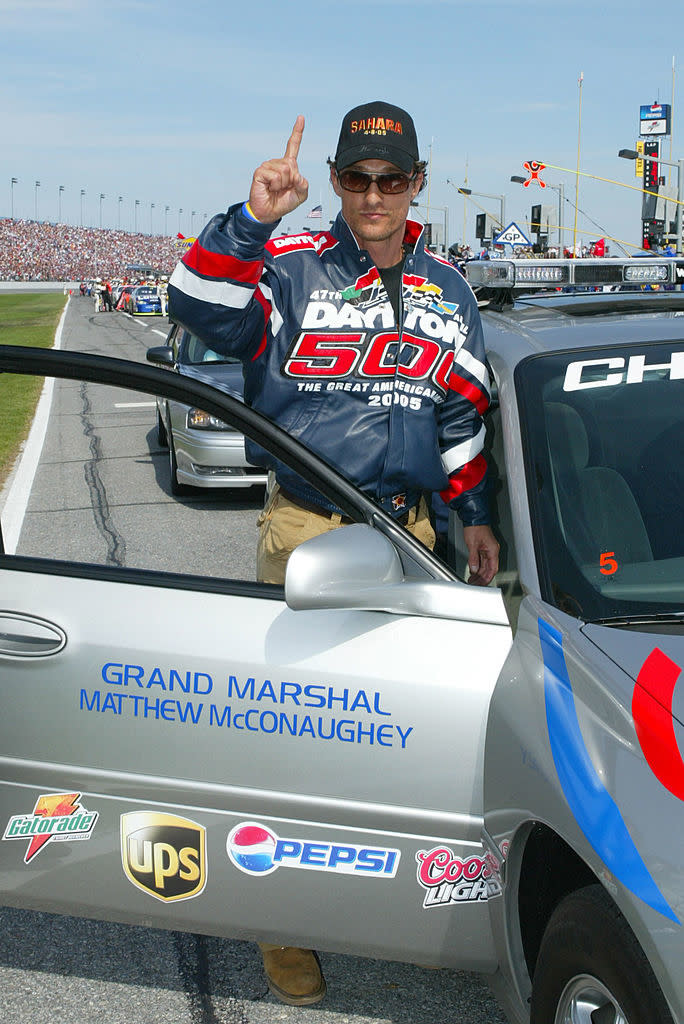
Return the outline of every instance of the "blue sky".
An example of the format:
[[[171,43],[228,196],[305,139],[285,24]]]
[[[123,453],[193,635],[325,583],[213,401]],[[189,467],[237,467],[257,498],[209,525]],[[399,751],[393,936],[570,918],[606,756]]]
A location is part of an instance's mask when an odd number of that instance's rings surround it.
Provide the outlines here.
[[[510,183],[511,175],[524,175],[523,162],[532,159],[548,164],[541,176],[554,185],[564,184],[566,199],[575,200],[578,135],[581,172],[635,186],[634,164],[617,157],[618,149],[635,147],[640,104],[671,101],[675,58],[672,160],[684,156],[684,60],[677,59],[677,44],[684,36],[684,0],[662,0],[651,9],[640,0],[575,0],[563,5],[547,0],[263,0],[256,5],[228,0],[122,0],[111,5],[84,0],[0,0],[0,125],[0,216],[34,217],[56,220],[71,222],[101,226],[190,235],[199,231],[204,218],[247,196],[253,169],[264,159],[281,154],[297,113],[307,118],[299,165],[310,182],[309,201],[283,224],[292,231],[318,224],[305,216],[320,201],[326,223],[339,207],[328,186],[325,159],[334,153],[341,116],[356,103],[382,98],[410,110],[415,120],[423,157],[430,160],[430,182],[420,199],[440,224],[447,210],[449,241],[474,240],[474,216],[484,208],[499,217],[501,200],[475,196],[467,202],[446,181],[505,198],[505,219],[526,229],[533,201],[558,206],[558,192]],[[635,191],[583,176],[579,178],[577,240],[606,235],[635,245],[640,239],[641,196]],[[564,227],[575,230],[575,209],[566,201]],[[661,154],[670,160],[670,140]]]

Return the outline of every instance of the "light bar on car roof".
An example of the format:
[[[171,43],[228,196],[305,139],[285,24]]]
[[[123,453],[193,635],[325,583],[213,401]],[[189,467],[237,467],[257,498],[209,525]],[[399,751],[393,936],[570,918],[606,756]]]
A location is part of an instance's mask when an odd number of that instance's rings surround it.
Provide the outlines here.
[[[625,281],[630,282],[668,282],[670,279],[669,274],[670,266],[659,264],[655,264],[648,266],[625,266]]]
[[[516,282],[525,283],[536,283],[549,284],[555,286],[568,282],[570,278],[568,267],[559,265],[551,265],[545,264],[540,266],[532,265],[532,261],[527,261],[530,266],[522,266],[516,267]]]
[[[506,289],[524,289],[528,291],[533,287],[542,290],[570,287],[600,287],[605,285],[684,284],[684,261],[671,258],[646,258],[616,259],[605,258],[565,259],[513,259],[472,260],[465,264],[466,277],[473,288],[482,287]]]

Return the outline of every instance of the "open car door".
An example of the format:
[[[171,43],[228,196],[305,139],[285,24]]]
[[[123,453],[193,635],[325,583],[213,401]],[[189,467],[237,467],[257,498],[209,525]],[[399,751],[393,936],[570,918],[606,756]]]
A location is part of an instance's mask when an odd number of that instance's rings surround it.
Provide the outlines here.
[[[486,906],[486,868],[481,844],[483,747],[489,698],[512,639],[499,590],[469,587],[325,463],[237,400],[206,385],[148,365],[74,353],[1,346],[0,369],[4,383],[15,374],[45,375],[52,393],[46,437],[20,530],[0,556],[0,885],[4,904],[230,936],[485,970],[495,969]],[[290,561],[285,588],[255,582],[256,519],[264,496],[172,498],[155,430],[156,395],[204,408],[291,465],[356,523],[297,548]]]

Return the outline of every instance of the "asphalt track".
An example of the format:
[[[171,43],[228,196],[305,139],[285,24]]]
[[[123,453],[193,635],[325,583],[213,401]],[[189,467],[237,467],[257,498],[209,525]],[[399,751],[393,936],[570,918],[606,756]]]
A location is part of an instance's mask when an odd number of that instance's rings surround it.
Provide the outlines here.
[[[323,953],[320,958],[329,987],[325,1001],[311,1008],[285,1007],[267,991],[258,950],[251,943],[25,911],[0,908],[0,1024],[277,1024],[504,1024],[505,1020],[482,977],[468,973]],[[117,521],[129,524],[125,540],[133,548],[135,525],[148,530],[150,544],[163,528],[153,526],[170,513],[182,515],[194,530],[212,530],[215,513],[229,510],[244,533],[246,551],[251,550],[250,536],[259,506],[258,495],[236,501],[224,492],[211,492],[177,503],[168,490],[166,455],[154,447],[152,409],[140,410],[139,433],[146,441],[156,473],[156,496],[144,502],[144,520],[117,508]],[[159,318],[136,319],[122,314],[94,314],[90,300],[74,295],[64,320],[62,347],[143,361],[148,346],[161,343],[168,324]],[[48,473],[41,474],[33,487],[25,485],[17,529],[22,550],[40,549],[43,517],[46,513]],[[37,469],[49,456],[52,432],[48,421],[45,446],[38,446]],[[80,543],[88,543],[85,519],[69,523]],[[66,463],[69,451],[59,453]]]

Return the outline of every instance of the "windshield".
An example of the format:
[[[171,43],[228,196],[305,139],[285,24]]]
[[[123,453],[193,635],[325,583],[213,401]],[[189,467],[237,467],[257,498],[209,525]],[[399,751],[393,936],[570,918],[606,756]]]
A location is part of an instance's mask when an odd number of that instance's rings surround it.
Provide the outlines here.
[[[516,377],[526,448],[527,475],[538,560],[546,598],[564,610],[586,619],[672,611],[684,608],[684,447],[681,440],[684,415],[684,341],[568,351],[526,360],[517,368]]]

